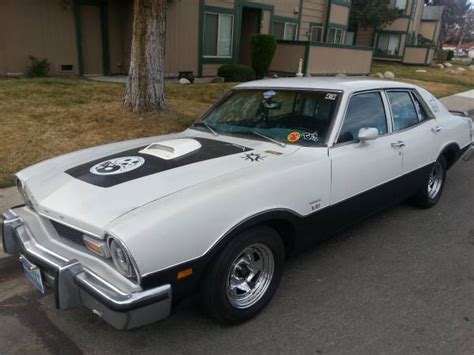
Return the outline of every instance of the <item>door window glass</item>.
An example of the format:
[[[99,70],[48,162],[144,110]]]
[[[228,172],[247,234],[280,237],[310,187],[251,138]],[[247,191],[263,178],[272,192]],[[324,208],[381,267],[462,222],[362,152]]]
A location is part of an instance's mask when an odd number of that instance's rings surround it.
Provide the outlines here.
[[[339,135],[338,143],[353,141],[358,139],[358,133],[361,128],[376,128],[380,135],[387,134],[387,124],[386,115],[382,99],[379,92],[372,92],[357,95],[352,97],[349,103],[343,125]]]
[[[427,115],[425,110],[423,107],[423,106],[417,97],[417,96],[412,93],[413,100],[415,104],[419,117],[419,121],[423,121],[427,119],[428,119],[428,115]]]
[[[395,91],[393,92],[389,92],[387,93],[391,106],[393,116],[394,126],[394,130],[397,131],[407,128],[414,125],[418,123],[418,114],[412,100],[409,92],[399,91]]]

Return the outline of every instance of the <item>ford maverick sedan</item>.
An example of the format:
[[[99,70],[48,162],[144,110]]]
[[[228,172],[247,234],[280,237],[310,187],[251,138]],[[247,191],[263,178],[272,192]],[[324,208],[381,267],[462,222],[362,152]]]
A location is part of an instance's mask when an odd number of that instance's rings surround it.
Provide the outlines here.
[[[26,276],[40,292],[54,292],[56,307],[61,310],[83,306],[116,328],[129,329],[166,318],[181,301],[197,295],[204,309],[221,323],[233,324],[249,320],[265,307],[277,291],[287,257],[389,206],[408,200],[421,208],[430,208],[440,200],[448,171],[460,158],[468,160],[472,152],[472,120],[452,114],[431,94],[422,88],[401,82],[346,78],[288,78],[256,81],[237,85],[188,129],[181,133],[137,139],[86,149],[41,162],[17,173],[17,186],[25,204],[3,212],[3,246],[6,252],[18,256]]]

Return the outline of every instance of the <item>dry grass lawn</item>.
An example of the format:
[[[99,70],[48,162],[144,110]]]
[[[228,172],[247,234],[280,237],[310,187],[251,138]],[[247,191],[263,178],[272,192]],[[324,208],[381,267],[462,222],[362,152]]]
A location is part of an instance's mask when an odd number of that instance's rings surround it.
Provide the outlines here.
[[[439,69],[434,67],[418,66],[410,66],[398,64],[394,64],[377,62],[372,65],[372,73],[390,71],[394,73],[396,77],[396,80],[400,80],[412,83],[423,87],[431,92],[438,97],[448,96],[456,93],[469,90],[474,89],[474,71],[466,70],[464,75],[455,75],[450,73],[445,69]],[[425,73],[415,73],[418,69],[428,71]],[[454,66],[450,69],[456,69],[459,66]]]
[[[14,184],[13,173],[36,162],[58,155],[83,148],[110,142],[161,134],[182,130],[188,126],[234,84],[197,84],[186,86],[175,84],[168,84],[166,89],[169,111],[157,114],[143,115],[132,114],[122,108],[122,101],[124,86],[120,84],[94,82],[80,79],[47,78],[43,79],[0,79],[0,188]],[[401,79],[424,87],[440,97],[474,88],[474,72],[470,72],[463,76],[453,76],[437,69],[422,67],[430,72],[423,74],[415,74],[416,67],[374,64],[374,72],[392,70]]]
[[[181,130],[188,126],[214,102],[234,84],[215,84],[180,86],[176,84],[169,84],[166,89],[169,111],[160,114],[142,115],[133,114],[121,108],[124,86],[120,84],[100,83],[86,80],[47,78],[39,79],[0,80],[0,188],[14,184],[13,173],[36,162],[61,154],[83,148],[111,142],[166,133]]]

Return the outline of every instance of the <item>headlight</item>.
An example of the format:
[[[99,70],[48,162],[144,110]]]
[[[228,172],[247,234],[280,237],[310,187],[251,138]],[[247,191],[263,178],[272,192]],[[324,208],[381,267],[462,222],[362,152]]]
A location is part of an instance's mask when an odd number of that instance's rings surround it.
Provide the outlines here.
[[[128,278],[133,278],[139,281],[139,275],[134,262],[128,251],[124,245],[117,239],[113,237],[108,237],[110,252],[115,268],[124,276]]]

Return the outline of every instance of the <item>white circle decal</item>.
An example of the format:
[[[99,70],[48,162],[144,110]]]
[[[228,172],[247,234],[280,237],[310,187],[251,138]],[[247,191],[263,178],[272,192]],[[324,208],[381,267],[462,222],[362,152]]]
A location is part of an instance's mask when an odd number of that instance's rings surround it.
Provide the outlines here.
[[[136,169],[143,165],[146,159],[138,156],[124,156],[126,157],[121,157],[107,160],[99,163],[90,168],[90,173],[97,175],[113,175],[125,173]]]

